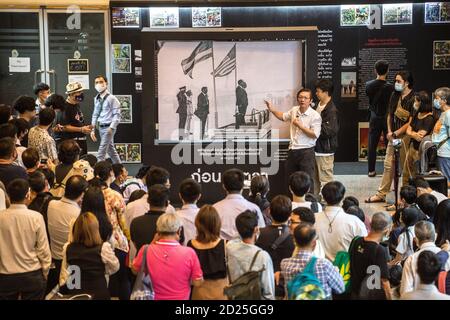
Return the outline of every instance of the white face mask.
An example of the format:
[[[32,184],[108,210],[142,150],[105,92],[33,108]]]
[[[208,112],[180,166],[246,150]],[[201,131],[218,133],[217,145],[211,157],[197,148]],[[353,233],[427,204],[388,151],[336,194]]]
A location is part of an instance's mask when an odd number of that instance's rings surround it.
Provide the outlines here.
[[[96,84],[95,87],[96,91],[100,93],[104,92],[106,89],[106,85],[104,84]]]

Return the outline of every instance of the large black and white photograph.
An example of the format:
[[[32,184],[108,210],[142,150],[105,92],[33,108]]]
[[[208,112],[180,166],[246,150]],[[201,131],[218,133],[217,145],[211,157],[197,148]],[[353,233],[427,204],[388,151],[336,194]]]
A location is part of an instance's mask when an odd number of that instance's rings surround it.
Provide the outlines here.
[[[115,95],[118,100],[119,100],[120,106],[120,110],[121,116],[120,123],[132,123],[132,95]]]
[[[159,130],[157,139],[162,142],[171,142],[183,140],[257,139],[289,139],[289,123],[279,121],[270,115],[263,100],[271,101],[281,111],[287,111],[297,104],[295,96],[297,91],[302,87],[302,41],[249,41],[241,42],[204,40],[206,41],[164,41],[160,46],[157,57],[158,105]]]

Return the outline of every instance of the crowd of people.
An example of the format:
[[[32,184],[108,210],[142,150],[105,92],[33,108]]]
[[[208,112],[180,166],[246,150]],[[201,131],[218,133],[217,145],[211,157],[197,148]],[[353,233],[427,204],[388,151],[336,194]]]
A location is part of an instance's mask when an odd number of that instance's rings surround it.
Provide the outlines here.
[[[450,267],[450,198],[432,189],[427,180],[416,175],[414,163],[422,140],[434,130],[432,140],[439,144],[438,156],[443,173],[447,176],[447,139],[450,88],[439,88],[434,94],[434,107],[443,111],[438,118],[425,91],[414,95],[412,76],[406,72],[397,72],[394,94],[385,80],[388,64],[382,61],[375,64],[379,79],[367,86],[371,104],[377,105],[379,98],[388,101],[386,131],[389,142],[382,184],[377,194],[365,201],[370,202],[384,201],[391,185],[392,140],[403,139],[404,175],[399,202],[394,213],[378,212],[370,216],[363,211],[356,196],[346,196],[346,186],[334,179],[333,168],[339,127],[338,112],[332,100],[333,85],[330,80],[318,80],[314,91],[319,101],[316,110],[311,107],[313,92],[302,88],[297,95],[298,105],[285,113],[277,110],[270,102],[266,102],[269,111],[281,121],[289,121],[291,139],[286,166],[286,194],[272,194],[267,176],[257,176],[252,179],[248,196],[244,191],[244,172],[237,168],[227,170],[220,176],[225,198],[213,204],[202,203],[202,185],[187,176],[176,188],[181,206],[170,202],[170,173],[163,167],[144,165],[132,179],[113,149],[113,137],[118,124],[117,99],[107,91],[107,80],[103,75],[95,78],[97,93],[92,123],[85,126],[79,103],[82,99],[83,86],[78,82],[67,85],[67,98],[50,93],[46,84],[36,85],[37,100],[26,96],[19,97],[12,107],[0,105],[0,299],[49,299],[61,296],[88,295],[93,299],[128,299],[135,297],[144,273],[151,282],[153,298],[158,300],[281,299],[299,300],[324,299],[449,299],[450,277],[446,274]],[[86,155],[86,134],[94,140],[97,125],[102,139],[98,156]],[[383,115],[372,107],[371,135],[376,141],[383,130]]]

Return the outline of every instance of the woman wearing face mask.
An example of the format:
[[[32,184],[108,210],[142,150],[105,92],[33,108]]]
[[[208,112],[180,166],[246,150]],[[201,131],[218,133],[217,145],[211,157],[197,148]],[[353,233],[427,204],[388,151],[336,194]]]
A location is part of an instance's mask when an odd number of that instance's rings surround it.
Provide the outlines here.
[[[85,90],[80,82],[74,82],[67,84],[66,89],[67,99],[64,108],[63,125],[62,136],[61,140],[73,139],[76,140],[81,149],[80,155],[83,155],[87,153],[87,148],[86,135],[91,133],[92,126],[86,124],[85,126],[83,114],[81,110],[80,104],[84,99],[84,95],[83,91]]]
[[[401,167],[403,167],[408,149],[410,138],[406,133],[408,127],[414,114],[413,104],[415,95],[412,89],[414,81],[410,72],[406,71],[398,71],[395,77],[395,90],[391,96],[388,109],[387,121],[388,135],[387,133],[388,144],[384,164],[384,170],[381,183],[376,194],[365,200],[366,203],[379,202],[384,202],[391,189],[394,166],[394,153],[393,140],[397,139],[401,139],[400,156],[399,162]],[[408,184],[408,174],[403,174],[403,184]],[[387,210],[395,210],[395,206],[390,206]]]
[[[450,87],[441,87],[435,91],[433,104],[435,108],[440,110],[441,114],[438,121],[437,121],[433,131],[432,140],[437,147],[438,148],[437,152],[440,170],[449,182],[450,178],[450,144],[449,140],[450,122],[450,114],[448,111],[450,108]]]
[[[407,129],[407,134],[410,138],[410,144],[404,165],[404,169],[403,173],[407,178],[416,176],[417,171],[415,163],[419,158],[419,146],[424,137],[432,133],[435,122],[435,118],[432,111],[431,101],[428,94],[424,91],[421,91],[415,95],[414,108],[415,114],[410,124]]]

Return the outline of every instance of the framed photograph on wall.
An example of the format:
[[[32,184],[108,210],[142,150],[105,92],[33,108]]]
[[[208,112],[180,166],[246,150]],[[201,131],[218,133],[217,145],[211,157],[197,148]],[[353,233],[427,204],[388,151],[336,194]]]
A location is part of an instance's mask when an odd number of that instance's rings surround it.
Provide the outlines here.
[[[221,7],[198,7],[196,8],[192,8],[192,27],[221,27]]]
[[[424,4],[425,6],[425,23],[450,23],[450,2],[428,2]]]
[[[112,24],[113,28],[140,28],[140,8],[129,8],[117,7],[113,7],[111,11],[112,13]]]
[[[121,114],[121,118],[120,123],[132,123],[132,95],[115,95],[119,101],[121,109],[120,110]]]
[[[370,5],[340,5],[341,26],[366,26],[370,25]]]
[[[131,44],[112,44],[112,73],[131,73]]]
[[[369,122],[358,122],[358,161],[368,161],[368,149],[369,127]],[[384,138],[382,134],[376,150],[376,158],[378,162],[384,159],[386,152],[386,148]]]
[[[139,143],[115,143],[115,147],[119,155],[119,157],[122,163],[141,163],[142,161],[141,144]]]
[[[383,4],[383,25],[393,25],[412,24],[413,7],[413,3],[407,3],[403,4],[399,3],[400,4]]]
[[[150,8],[150,28],[179,28],[179,7],[168,7],[166,8]]]
[[[356,95],[357,87],[357,73],[355,72],[341,72],[341,97],[344,98],[356,98],[357,94]]]
[[[433,42],[433,70],[450,70],[450,40],[439,40]]]

